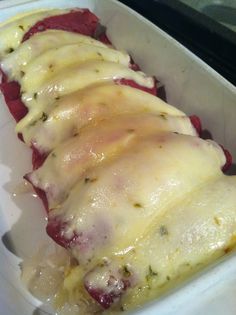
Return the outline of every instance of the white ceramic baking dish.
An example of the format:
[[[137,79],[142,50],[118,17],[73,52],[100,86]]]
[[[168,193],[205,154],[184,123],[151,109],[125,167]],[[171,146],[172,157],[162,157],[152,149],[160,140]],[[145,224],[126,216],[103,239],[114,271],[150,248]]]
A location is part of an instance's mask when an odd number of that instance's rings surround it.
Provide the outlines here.
[[[0,22],[20,12],[44,7],[87,7],[100,17],[102,24],[107,27],[108,35],[117,48],[122,48],[128,51],[145,72],[156,76],[161,82],[165,84],[168,102],[180,108],[189,114],[196,114],[200,116],[204,125],[211,131],[215,140],[224,145],[232,152],[236,161],[236,88],[198,58],[168,35],[138,14],[115,0],[43,0],[29,1],[5,0],[0,2]],[[47,236],[44,230],[45,222],[43,208],[40,201],[29,195],[14,194],[15,188],[21,181],[22,176],[29,170],[30,163],[30,152],[17,138],[14,132],[14,122],[7,110],[2,98],[0,102],[0,234],[0,315],[29,315],[54,314],[52,310],[35,299],[24,289],[20,280],[20,269],[18,265],[22,259],[33,254]],[[136,312],[136,314],[185,315],[195,315],[200,314],[213,315],[236,315],[236,256],[231,253],[206,270],[165,296]]]

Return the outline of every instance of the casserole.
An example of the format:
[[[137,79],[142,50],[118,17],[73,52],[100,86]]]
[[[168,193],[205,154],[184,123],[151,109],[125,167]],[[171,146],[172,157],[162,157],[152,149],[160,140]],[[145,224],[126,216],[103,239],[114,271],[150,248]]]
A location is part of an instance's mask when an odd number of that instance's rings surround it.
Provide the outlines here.
[[[224,108],[226,120],[230,115],[228,109],[233,106],[234,91],[233,87],[222,78],[192,55],[162,32],[158,31],[159,36],[155,35],[157,31],[152,25],[145,21],[140,24],[135,22],[137,18],[136,14],[129,15],[131,11],[124,11],[124,7],[119,5],[111,1],[107,6],[107,2],[103,2],[104,6],[102,12],[102,2],[83,2],[73,1],[69,3],[74,6],[83,5],[92,9],[102,18],[102,24],[107,25],[109,35],[117,48],[122,47],[129,51],[144,71],[153,73],[155,69],[157,76],[167,87],[167,94],[169,102],[176,105],[183,104],[183,108],[186,112],[199,114],[205,121],[209,120],[206,125],[213,131],[214,138],[220,142],[226,144],[233,143],[233,135],[230,139],[230,121],[227,120],[227,127],[220,119],[219,123],[222,128],[226,127],[224,135],[226,141],[223,140],[217,132],[217,129],[211,128],[214,123],[215,117],[215,113],[222,108],[222,103],[217,102],[217,98],[211,92],[212,91],[220,93],[227,101],[224,105],[229,107]],[[132,43],[127,34],[126,28],[136,30],[132,37],[143,34],[144,41],[142,44],[137,39]],[[158,44],[159,49],[162,47],[166,59],[159,61],[154,58],[154,52],[152,49]],[[1,126],[8,132],[13,127],[8,125],[9,118],[6,113],[6,119]],[[203,100],[208,103],[215,102],[216,108],[203,108],[202,104]],[[3,240],[9,249],[9,234],[4,234]],[[47,5],[43,0],[37,3],[41,7]],[[145,49],[145,58],[148,57],[147,64],[142,57],[144,53],[143,49]],[[197,87],[202,92],[195,95],[194,92]],[[208,79],[208,86],[203,82],[203,78]],[[68,8],[68,3],[61,2],[56,5],[64,4]],[[116,35],[115,30],[119,28],[120,35]],[[166,71],[167,64],[169,64],[170,72]],[[127,14],[129,17],[130,25],[127,24]],[[195,70],[198,75],[201,80],[195,77]],[[184,88],[184,83],[188,82],[188,86]],[[175,58],[168,55],[172,52]],[[17,238],[13,237],[13,245]],[[151,30],[146,34],[146,29]],[[232,145],[231,149],[233,153],[234,148]],[[157,59],[163,54],[157,55]],[[9,9],[8,14],[13,11]],[[4,141],[9,139],[8,135]],[[192,106],[187,108],[187,104]],[[31,5],[35,7],[36,3]],[[204,94],[207,99],[203,98]],[[231,97],[232,103],[229,102]],[[210,92],[206,90],[210,88]],[[194,74],[193,79],[192,70]],[[112,16],[112,19],[108,18]]]

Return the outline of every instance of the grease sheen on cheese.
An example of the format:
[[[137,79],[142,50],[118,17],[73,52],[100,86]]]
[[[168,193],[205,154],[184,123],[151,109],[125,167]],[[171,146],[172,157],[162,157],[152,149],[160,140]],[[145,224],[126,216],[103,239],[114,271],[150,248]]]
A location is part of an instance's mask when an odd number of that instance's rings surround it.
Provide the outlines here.
[[[129,66],[130,58],[128,54],[111,48],[100,47],[96,45],[81,43],[77,44],[60,46],[49,50],[37,57],[30,63],[25,67],[24,72],[24,77],[20,80],[21,84],[21,89],[24,91],[35,90],[44,83],[57,73],[64,68],[69,66],[73,64],[74,66],[82,63],[89,60],[104,60],[118,63],[128,67]]]
[[[65,96],[56,101],[49,108],[45,108],[45,113],[48,117],[44,122],[40,119],[33,124],[27,126],[21,130],[25,142],[29,145],[33,144],[40,152],[49,152],[62,142],[81,130],[79,129],[95,119],[102,119],[111,117],[116,115],[130,113],[155,113],[161,115],[163,120],[168,119],[170,115],[178,118],[172,123],[180,125],[173,131],[195,135],[197,134],[185,114],[176,108],[166,103],[159,98],[137,89],[122,85],[118,85],[111,83],[94,86],[90,86],[84,89]]]
[[[222,174],[222,175],[204,183],[200,188],[188,195],[178,203],[169,208],[165,214],[148,227],[146,237],[141,240],[135,248],[135,252],[131,251],[123,261],[123,264],[132,263],[133,269],[139,271],[140,280],[139,284],[124,297],[123,304],[125,309],[131,309],[137,305],[141,305],[161,294],[165,286],[170,287],[170,283],[177,282],[177,283],[225,254],[226,248],[233,248],[236,243],[236,176],[229,177]],[[152,272],[150,275],[150,265]]]
[[[56,15],[61,14],[68,12],[68,10],[51,9],[53,10],[42,10],[34,12],[30,12],[22,16],[16,17],[10,21],[6,23],[0,25],[0,56],[1,58],[6,55],[11,51],[16,49],[20,44],[24,35],[30,28],[32,26],[37,22],[43,19],[52,15]]]
[[[125,269],[126,276],[131,275],[133,282],[131,289],[124,293],[118,306],[122,305],[122,309],[131,310],[159,296],[194,273],[225,254],[226,249],[235,247],[236,240],[236,176],[229,177],[222,174],[219,174],[203,183],[183,198],[166,207],[165,212],[158,214],[153,221],[146,225],[146,229],[138,242],[134,241],[132,246],[116,255],[99,256],[94,256],[92,260],[86,264],[81,264],[72,270],[66,278],[62,286],[74,303],[81,297],[88,295],[81,286],[78,295],[74,297],[73,293],[78,287],[78,281],[82,281],[82,277],[85,273],[86,283],[88,280],[91,288],[98,289],[105,294],[109,294],[110,286],[108,289],[107,282],[110,275],[118,276]],[[129,232],[120,239],[113,239],[125,249],[126,243],[121,243]],[[109,314],[119,313],[119,309],[113,308],[104,313]],[[79,254],[74,247],[74,255]],[[111,182],[114,174],[110,173]],[[146,216],[142,222],[146,223]],[[129,222],[134,222],[132,217]]]
[[[136,142],[125,151],[120,151],[116,157],[108,163],[103,163],[92,169],[85,161],[79,166],[83,169],[82,178],[78,182],[68,199],[63,205],[50,212],[50,216],[58,216],[63,222],[67,222],[67,226],[64,230],[64,235],[70,239],[74,232],[78,234],[85,233],[95,226],[97,221],[104,226],[109,226],[110,235],[107,239],[108,246],[104,249],[91,241],[85,253],[84,249],[80,254],[80,245],[76,246],[75,250],[80,261],[94,256],[94,250],[100,257],[116,253],[136,244],[147,233],[155,218],[159,218],[166,212],[168,208],[173,206],[180,200],[209,181],[222,175],[220,168],[225,161],[225,157],[220,148],[213,143],[205,141],[197,137],[153,130],[152,134],[138,138]],[[46,163],[43,172],[38,171],[42,178],[46,179],[53,167],[47,167]],[[64,164],[63,174],[75,174],[75,168]],[[66,182],[62,183],[62,175],[61,178],[62,185],[66,183],[68,188],[67,192],[71,192],[71,184],[72,178]],[[95,242],[99,241],[99,234],[94,228],[93,232],[96,236]],[[58,181],[57,189],[60,179],[59,174],[54,173]],[[52,179],[50,187],[54,185]],[[185,159],[188,155],[188,164]],[[89,179],[84,181],[85,177]]]
[[[42,116],[44,109],[48,107],[60,97],[84,88],[90,85],[124,78],[133,80],[138,84],[145,87],[152,88],[155,84],[153,78],[148,76],[141,72],[136,72],[121,64],[107,61],[90,60],[79,65],[74,65],[62,70],[37,90],[31,91],[33,90],[28,91],[22,95],[22,99],[29,111],[29,113],[17,124],[16,131],[21,132],[23,128]]]
[[[183,154],[187,154],[187,148],[192,149],[193,161],[191,165],[194,165],[194,161],[202,161],[194,168],[199,168],[201,163],[203,164],[201,171],[204,171],[207,175],[216,165],[220,168],[224,163],[225,159],[224,155],[219,147],[211,142],[207,142],[193,136],[176,138],[167,131],[175,131],[175,125],[171,123],[171,117],[166,121],[159,116],[144,114],[136,114],[117,117],[107,121],[95,122],[80,132],[79,136],[64,143],[56,148],[49,156],[41,168],[32,173],[30,178],[34,185],[46,192],[49,203],[49,207],[53,207],[59,204],[68,194],[75,183],[87,170],[94,167],[99,164],[123,154],[127,150],[132,150],[133,146],[138,142],[142,142],[145,148],[145,143],[141,141],[142,137],[152,134],[160,135],[160,142],[166,143],[168,139],[174,139],[173,144],[172,151],[164,153],[166,147],[158,152],[160,160],[163,153],[163,159],[168,154],[174,155],[173,150],[177,157],[179,153],[177,138],[180,143],[186,143],[186,149]],[[204,160],[209,161],[215,157],[215,165],[212,161],[212,167],[208,167],[209,171],[204,169],[208,163],[204,164]],[[174,173],[176,165],[172,162],[173,165],[171,169]],[[156,170],[160,171],[160,164]],[[179,175],[180,170],[175,170]],[[68,174],[65,179],[64,173]],[[204,152],[207,156],[202,156]]]
[[[94,167],[98,164],[103,163],[107,160],[115,157],[123,151],[131,148],[140,137],[160,131],[182,131],[192,134],[193,129],[189,122],[187,117],[171,117],[165,118],[161,115],[149,113],[138,113],[134,114],[118,115],[107,119],[95,120],[80,130],[76,135],[60,145],[49,155],[43,166],[30,175],[30,179],[38,188],[42,189],[46,192],[49,205],[49,207],[53,207],[62,201],[76,182],[88,168]],[[67,177],[64,176],[66,171]],[[53,184],[57,182],[56,186]]]
[[[39,33],[38,33],[33,36],[28,40],[23,43],[13,52],[1,60],[1,67],[8,76],[9,80],[16,80],[20,82],[22,75],[22,70],[24,73],[24,67],[35,58],[44,52],[50,49],[68,44],[74,44],[83,43],[95,45],[101,47],[107,47],[105,44],[90,37],[76,33],[69,32],[60,30],[49,30]]]

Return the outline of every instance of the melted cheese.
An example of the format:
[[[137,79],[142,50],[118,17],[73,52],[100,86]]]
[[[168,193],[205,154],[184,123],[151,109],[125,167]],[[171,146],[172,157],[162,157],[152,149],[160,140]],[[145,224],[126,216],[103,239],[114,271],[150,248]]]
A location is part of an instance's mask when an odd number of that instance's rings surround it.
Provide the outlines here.
[[[174,205],[197,189],[206,182],[222,175],[220,168],[225,163],[225,158],[221,148],[212,142],[205,141],[197,137],[156,131],[155,135],[139,138],[133,146],[129,145],[129,150],[121,153],[114,159],[108,163],[102,163],[99,168],[83,167],[83,162],[79,167],[83,168],[84,175],[72,191],[68,199],[60,206],[50,212],[50,219],[56,218],[62,222],[68,222],[63,231],[64,237],[70,239],[74,233],[86,236],[90,234],[91,240],[82,251],[78,243],[74,248],[73,255],[79,259],[80,263],[85,262],[93,257],[99,257],[122,254],[130,248],[136,246],[149,230],[156,220],[165,214],[168,208]],[[71,169],[66,164],[62,173],[68,175],[63,179],[71,191],[71,181],[70,172],[75,174],[75,166]],[[39,171],[38,174],[41,179],[49,176],[55,168],[51,167],[45,172]],[[59,174],[54,172],[54,181],[57,180],[57,190],[60,182]],[[51,179],[51,188],[53,188],[53,179]],[[38,187],[45,189],[46,185]],[[186,163],[186,156],[189,161]],[[97,238],[91,236],[95,234]]]
[[[26,41],[19,46],[20,47],[4,58],[1,62],[1,67],[3,71],[7,74],[10,80],[16,80],[20,81],[22,77],[22,71],[24,74],[24,67],[38,56],[43,53],[50,49],[70,44],[77,44],[82,43],[89,44],[101,47],[107,47],[105,44],[90,37],[75,33],[59,30],[49,30],[36,34]]]
[[[68,10],[47,10],[45,11],[43,10],[38,12],[30,12],[26,15],[20,16],[19,17],[0,25],[0,56],[1,58],[17,48],[20,44],[25,33],[37,22],[47,17],[54,15],[62,14],[68,12]]]
[[[134,270],[138,271],[140,280],[135,289],[131,290],[123,299],[123,304],[125,309],[129,309],[146,302],[160,295],[168,284],[181,280],[208,264],[217,258],[224,255],[227,248],[234,248],[236,241],[236,176],[230,177],[222,175],[218,178],[206,183],[194,193],[188,195],[180,202],[170,208],[164,216],[160,217],[148,228],[146,237],[139,242],[135,248],[135,254],[130,252],[127,258],[123,263],[131,263]],[[153,272],[154,273],[150,273],[150,265]]]
[[[130,79],[142,86],[150,88],[154,87],[154,78],[146,76],[143,72],[136,72],[123,65],[112,62],[92,60],[85,62],[80,65],[75,65],[68,67],[60,72],[37,90],[26,91],[22,96],[22,100],[29,109],[29,113],[17,124],[16,131],[21,132],[23,128],[32,123],[35,119],[39,119],[46,108],[52,104],[56,100],[62,96],[84,88],[90,85],[122,78]]]
[[[95,45],[79,43],[79,44],[61,46],[47,51],[36,58],[29,64],[25,67],[24,71],[24,75],[21,81],[21,89],[24,91],[35,90],[46,81],[56,74],[62,69],[71,65],[78,65],[85,61],[92,60],[104,60],[118,63],[128,67],[129,66],[130,58],[128,54],[114,49],[101,47]]]
[[[87,124],[94,119],[102,119],[111,117],[118,114],[141,112],[154,113],[162,115],[163,119],[168,119],[169,115],[174,116],[178,116],[178,119],[174,120],[172,130],[180,133],[184,133],[192,135],[196,135],[195,130],[183,112],[169,105],[160,99],[148,93],[122,85],[117,85],[110,83],[86,88],[82,90],[65,96],[58,100],[51,106],[53,110],[47,108],[45,111],[47,118],[45,121],[39,120],[21,130],[25,142],[29,145],[33,144],[40,152],[50,151],[63,141],[69,138],[74,134],[79,132],[80,128]]]
[[[179,201],[167,208],[163,215],[157,215],[155,220],[148,226],[144,237],[134,244],[131,249],[114,256],[109,255],[99,260],[96,255],[88,264],[81,264],[72,270],[66,278],[62,287],[62,292],[71,298],[72,303],[78,303],[79,297],[88,295],[83,288],[87,281],[94,290],[98,289],[104,294],[109,295],[111,287],[106,286],[111,275],[119,279],[125,266],[125,273],[126,279],[131,281],[131,288],[124,292],[120,303],[105,314],[114,314],[121,306],[124,310],[129,310],[156,298],[189,276],[198,271],[217,258],[224,255],[226,250],[234,247],[236,242],[236,177],[227,177],[222,174],[202,185]],[[115,241],[121,243],[128,233]],[[76,297],[72,293],[79,290]],[[81,275],[85,275],[84,280]]]
[[[71,252],[80,264],[68,272],[63,269],[66,278],[59,293],[63,292],[62,304],[71,300],[77,305],[80,298],[91,304],[85,291],[87,284],[94,293],[104,294],[107,299],[121,296],[124,309],[133,308],[155,297],[170,283],[181,278],[217,257],[236,243],[236,176],[229,178],[222,174],[221,169],[225,162],[225,156],[221,148],[213,141],[206,141],[199,138],[186,115],[155,97],[133,88],[112,84],[113,80],[124,78],[133,80],[139,85],[152,88],[155,80],[141,72],[135,72],[128,68],[130,58],[127,54],[110,49],[106,45],[87,36],[61,31],[52,30],[37,34],[21,45],[23,34],[33,24],[44,17],[67,11],[54,10],[27,14],[0,26],[0,58],[11,49],[16,49],[1,60],[1,67],[11,80],[16,80],[21,84],[23,99],[30,112],[18,124],[16,130],[22,132],[27,145],[33,145],[42,152],[53,150],[40,168],[27,175],[28,179],[37,187],[45,191],[50,209],[48,220],[49,226],[59,222],[62,228],[55,237],[63,237],[69,244]],[[128,275],[130,288],[124,286],[121,277],[123,265],[129,266]],[[48,273],[45,269],[39,284],[43,289]],[[56,290],[60,283],[53,283],[51,290]]]
[[[68,194],[73,186],[86,170],[98,164],[116,156],[122,152],[125,148],[129,149],[142,137],[160,131],[169,131],[174,132],[181,129],[187,133],[192,131],[191,126],[189,129],[189,123],[188,118],[180,117],[170,117],[163,119],[163,115],[143,114],[137,114],[116,116],[107,120],[96,121],[81,130],[77,137],[71,139],[59,146],[52,152],[45,162],[42,167],[31,174],[30,179],[33,184],[46,192],[50,208],[53,207],[63,200]],[[67,175],[65,179],[65,172]]]

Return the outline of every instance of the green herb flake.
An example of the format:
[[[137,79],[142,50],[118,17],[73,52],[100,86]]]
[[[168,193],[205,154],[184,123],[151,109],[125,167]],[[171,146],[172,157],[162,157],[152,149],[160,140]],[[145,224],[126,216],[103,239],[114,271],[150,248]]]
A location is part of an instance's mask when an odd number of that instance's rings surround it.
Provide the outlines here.
[[[158,273],[154,271],[153,270],[151,266],[152,265],[149,265],[148,272],[146,276],[146,279],[149,289],[151,288],[151,283],[153,279],[153,278],[158,276]]]
[[[23,25],[19,25],[19,27],[23,32],[24,30],[24,26]]]
[[[29,125],[29,127],[31,127],[35,126],[38,120],[36,120],[32,121]]]
[[[169,234],[167,227],[163,225],[161,225],[159,229],[159,232],[161,236],[165,236]]]
[[[55,100],[60,100],[60,96],[57,96],[56,98],[55,96]]]
[[[142,205],[139,203],[134,203],[133,206],[137,208],[142,208]]]
[[[38,93],[36,91],[33,95],[33,98],[36,100],[38,96]]]
[[[56,153],[54,151],[51,156],[54,158],[56,157]]]
[[[99,56],[101,56],[103,55],[99,52],[97,52],[98,57]]]
[[[139,292],[143,291],[146,287],[147,286],[142,287],[141,285],[139,288],[138,286],[138,292]]]
[[[166,278],[167,281],[170,281],[171,279],[169,275],[167,275]]]
[[[129,133],[131,133],[135,132],[135,129],[127,129],[128,134]]]
[[[218,217],[214,217],[214,221],[216,225],[220,226],[220,221]]]
[[[84,180],[85,184],[88,183],[92,183],[96,181],[97,181],[97,180],[96,176],[95,178],[90,178],[86,177]]]
[[[20,71],[20,75],[22,78],[25,74],[25,72],[24,71]]]
[[[232,248],[231,247],[227,247],[224,249],[224,253],[227,254],[231,252],[232,250]]]
[[[46,121],[48,117],[46,113],[44,112],[43,112],[41,117],[40,120],[42,120],[44,123]]]
[[[98,73],[101,71],[99,69],[95,69],[95,72]]]
[[[7,49],[6,50],[7,55],[9,53],[10,53],[14,52],[14,48],[10,47]]]
[[[131,273],[128,266],[126,265],[125,264],[122,268],[122,273],[124,277],[130,277],[131,275]]]
[[[126,311],[125,310],[124,306],[122,305],[121,304],[120,311],[122,312]]]
[[[79,132],[74,131],[76,132],[73,133],[73,137],[75,137],[79,136]]]
[[[84,181],[86,183],[88,183],[90,179],[89,178],[85,178]]]
[[[159,275],[158,274],[157,272],[154,272],[150,264],[149,267],[149,276],[151,277]]]
[[[167,120],[167,119],[166,115],[162,114],[160,114],[160,117],[165,120]]]

